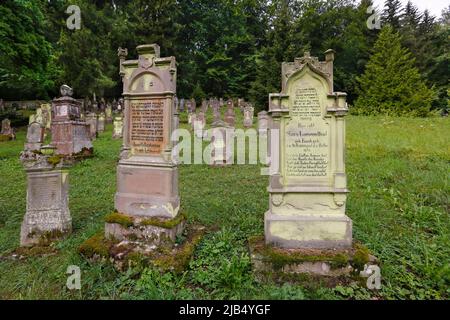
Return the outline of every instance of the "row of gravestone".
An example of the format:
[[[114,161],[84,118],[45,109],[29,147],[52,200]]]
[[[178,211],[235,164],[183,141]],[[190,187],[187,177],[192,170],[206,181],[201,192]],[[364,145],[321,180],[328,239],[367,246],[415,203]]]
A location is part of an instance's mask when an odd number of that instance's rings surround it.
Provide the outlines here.
[[[275,247],[294,249],[350,249],[352,245],[352,223],[346,214],[347,187],[344,158],[345,142],[345,126],[344,117],[347,113],[346,94],[333,91],[333,68],[334,52],[326,51],[326,60],[322,62],[306,53],[304,57],[282,65],[282,92],[269,95],[269,117],[265,113],[269,129],[270,166],[269,171],[269,209],[265,215],[265,242]],[[174,57],[161,57],[158,44],[137,46],[138,60],[126,60],[127,50],[119,48],[120,72],[123,84],[124,116],[123,143],[117,168],[117,190],[115,196],[116,213],[105,222],[105,238],[116,238],[130,252],[148,253],[155,250],[162,241],[172,243],[175,247],[175,240],[184,230],[185,220],[178,191],[178,166],[172,152],[174,145],[171,135],[178,126],[174,98],[176,94],[176,65]],[[27,159],[27,152],[21,156],[28,176],[27,210],[22,228],[22,245],[32,245],[44,234],[60,235],[71,231],[71,222],[68,204],[68,181],[63,161],[55,161],[51,155],[62,147],[54,142],[49,148],[41,148],[41,153],[31,155],[32,159]],[[76,114],[76,106],[66,94],[54,103],[57,113],[52,124],[52,140],[59,135],[53,137],[55,121],[70,122],[70,126],[88,126],[75,116],[72,120],[69,115]],[[233,110],[231,102],[226,107],[230,117]],[[69,137],[73,144],[77,139]],[[224,144],[216,140],[217,145]]]

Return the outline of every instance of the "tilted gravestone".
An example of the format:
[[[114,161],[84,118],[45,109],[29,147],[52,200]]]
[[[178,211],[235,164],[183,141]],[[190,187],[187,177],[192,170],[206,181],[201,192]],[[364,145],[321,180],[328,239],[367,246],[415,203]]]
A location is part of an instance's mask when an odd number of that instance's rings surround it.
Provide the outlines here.
[[[53,100],[52,103],[52,114],[53,116],[51,128],[52,134],[52,140],[51,144],[57,148],[56,154],[67,157],[71,157],[75,155],[79,156],[90,155],[93,151],[93,147],[89,132],[89,126],[80,118],[81,114],[80,109],[81,103],[71,97],[72,93],[73,93],[71,88],[65,85],[60,87],[61,97]]]
[[[47,245],[52,241],[59,239],[71,232],[72,226],[72,222],[68,205],[69,199],[69,192],[68,171],[65,169],[64,160],[60,158],[57,162],[54,157],[55,147],[50,147],[46,148],[42,147],[38,153],[27,150],[21,153],[21,160],[27,175],[27,198],[26,211],[21,228],[20,246]],[[35,123],[30,126],[39,125]]]
[[[117,191],[115,197],[115,207],[118,212],[128,216],[137,221],[148,218],[172,219],[178,216],[180,207],[180,199],[178,191],[178,170],[176,162],[172,157],[172,147],[171,136],[174,129],[173,114],[173,99],[176,94],[176,80],[177,74],[175,57],[160,57],[160,49],[157,44],[137,46],[138,59],[121,62],[123,69],[123,94],[125,101],[123,146],[117,170]],[[179,223],[171,229],[167,236],[173,240],[182,229]],[[112,225],[107,225],[106,234],[120,237],[120,233]],[[147,231],[158,237],[154,228]],[[128,229],[125,231],[123,232],[133,232]]]
[[[294,63],[282,63],[282,92],[278,94],[271,94],[269,98],[269,112],[272,118],[270,131],[279,131],[279,139],[270,141],[271,150],[280,150],[271,154],[271,160],[269,194],[270,194],[269,209],[265,216],[265,235],[266,243],[285,248],[348,248],[352,246],[352,222],[346,214],[347,185],[344,160],[345,142],[345,126],[344,117],[347,113],[346,94],[333,91],[333,68],[334,52],[330,49],[326,54],[326,61],[322,62],[306,53],[304,57],[295,59]]]

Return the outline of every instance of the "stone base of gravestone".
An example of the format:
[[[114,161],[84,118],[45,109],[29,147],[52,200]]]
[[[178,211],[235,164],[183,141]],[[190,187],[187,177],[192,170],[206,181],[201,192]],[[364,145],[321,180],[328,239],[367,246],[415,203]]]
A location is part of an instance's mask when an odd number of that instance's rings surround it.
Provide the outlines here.
[[[114,267],[120,271],[125,271],[131,266],[136,264],[153,266],[164,272],[172,272],[181,273],[186,270],[197,246],[200,242],[205,232],[205,228],[200,226],[188,225],[182,234],[183,241],[182,243],[171,241],[163,241],[158,246],[154,245],[149,245],[137,240],[132,234],[126,237],[122,240],[115,239],[111,237],[98,234],[86,240],[79,248],[79,252],[87,259],[92,262],[108,260],[112,262]]]
[[[23,246],[46,245],[55,240],[62,238],[71,232],[72,228],[72,222],[68,205],[68,191],[69,187],[68,178],[68,173],[64,168],[62,161],[58,156],[47,156],[26,151],[21,154],[21,160],[25,168],[27,176],[27,208],[21,228],[20,244]]]
[[[166,245],[171,243],[174,244],[177,238],[182,235],[185,225],[186,220],[184,214],[178,214],[175,218],[171,219],[154,217],[147,217],[129,216],[118,213],[114,213],[106,217],[105,230],[105,237],[115,239],[119,241],[130,241],[137,245],[140,251],[149,252],[153,250],[164,243]]]
[[[378,260],[370,253],[368,249],[359,244],[355,243],[349,248],[307,249],[285,249],[266,244],[263,236],[250,238],[248,242],[251,262],[253,270],[259,274],[266,274],[282,276],[292,274],[304,274],[312,276],[319,276],[322,281],[323,277],[338,278],[345,276],[357,276],[364,272],[369,265],[378,265]]]
[[[11,141],[11,140],[15,140],[15,135],[6,135],[0,134],[0,142]]]

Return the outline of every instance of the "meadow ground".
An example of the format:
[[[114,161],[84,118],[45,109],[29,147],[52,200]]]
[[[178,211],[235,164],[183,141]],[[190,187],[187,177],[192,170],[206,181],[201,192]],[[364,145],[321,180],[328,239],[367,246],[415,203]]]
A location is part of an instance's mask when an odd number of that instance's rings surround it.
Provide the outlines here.
[[[257,282],[251,270],[246,244],[249,236],[263,234],[263,216],[268,207],[267,176],[260,176],[260,166],[249,165],[214,168],[204,165],[180,165],[180,189],[183,211],[187,213],[189,222],[205,225],[208,231],[197,248],[187,270],[183,274],[161,273],[152,269],[131,269],[123,273],[116,272],[110,263],[90,263],[78,254],[77,249],[84,240],[103,230],[103,218],[114,210],[115,174],[121,141],[111,140],[112,126],[94,142],[95,157],[79,163],[70,169],[70,208],[73,221],[74,232],[69,238],[56,244],[58,254],[46,257],[30,257],[25,260],[0,259],[0,298],[5,299],[371,299],[448,299],[450,295],[450,232],[449,205],[450,119],[433,118],[423,119],[348,116],[347,125],[347,152],[346,164],[350,193],[346,209],[354,224],[354,238],[363,243],[381,260],[382,288],[379,292],[372,292],[356,284],[331,288],[312,282],[295,283]],[[20,227],[25,210],[26,188],[25,174],[18,157],[23,147],[25,132],[24,128],[18,132],[16,141],[0,143],[0,256],[5,256],[18,247]],[[79,265],[82,271],[82,290],[70,292],[66,287],[66,270],[69,265]],[[185,114],[182,118],[182,126],[187,127]]]

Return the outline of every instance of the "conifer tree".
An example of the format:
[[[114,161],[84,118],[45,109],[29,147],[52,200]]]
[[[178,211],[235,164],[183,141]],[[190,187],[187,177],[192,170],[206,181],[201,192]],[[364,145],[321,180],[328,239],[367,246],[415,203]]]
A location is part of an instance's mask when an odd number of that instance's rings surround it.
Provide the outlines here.
[[[400,35],[394,31],[393,26],[388,25],[383,28],[374,46],[372,55],[366,67],[365,73],[358,78],[359,86],[359,97],[355,104],[355,109],[358,113],[367,115],[372,114],[425,116],[429,113],[434,96],[434,90],[427,87],[415,65],[415,61],[408,49],[402,47]]]

